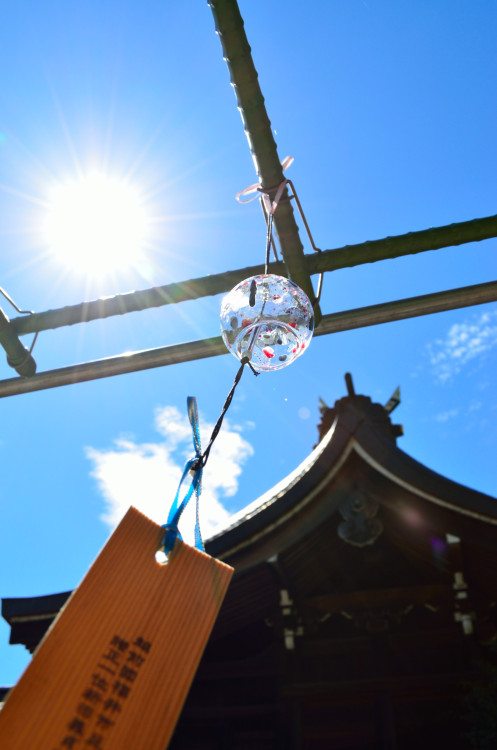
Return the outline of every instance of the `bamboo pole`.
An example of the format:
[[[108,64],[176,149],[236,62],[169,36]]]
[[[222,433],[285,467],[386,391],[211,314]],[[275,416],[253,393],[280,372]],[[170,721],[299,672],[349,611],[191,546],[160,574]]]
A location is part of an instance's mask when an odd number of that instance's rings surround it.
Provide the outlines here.
[[[30,352],[22,343],[18,337],[17,333],[11,324],[12,323],[0,307],[0,344],[4,349],[7,355],[7,362],[12,367],[22,376],[29,377],[33,375],[36,371],[36,363]]]
[[[262,273],[264,269],[262,265],[258,265],[143,290],[126,293],[21,317],[11,319],[10,324],[18,336],[152,308],[227,292],[243,279]],[[323,271],[332,271],[428,251],[436,250],[497,237],[497,215],[444,226],[327,250],[319,254],[305,255],[305,261],[310,275]],[[269,273],[284,274],[284,264],[280,262],[269,264]]]
[[[39,373],[28,379],[16,378],[0,381],[0,398],[98,379],[106,377],[211,357],[227,353],[220,336],[212,338],[123,355]],[[331,314],[323,316],[320,326],[313,335],[318,336],[374,325],[490,302],[497,301],[497,281],[390,302]]]
[[[392,259],[427,251],[431,251],[473,242],[477,242],[497,237],[497,215],[482,218],[409,233],[405,234],[343,247],[339,249],[327,250],[312,256],[307,256],[308,269],[311,274],[340,269],[383,260]]]
[[[314,335],[318,336],[416,317],[497,301],[497,281],[409,298],[340,312],[324,316],[319,328]]]
[[[236,0],[209,0],[217,31],[222,45],[224,57],[227,64],[254,164],[263,189],[274,192],[284,179],[281,164],[255,66],[252,58],[250,45],[247,39],[242,18]],[[305,261],[303,248],[292,206],[288,199],[288,193],[286,188],[274,216],[274,223],[281,250],[290,278],[304,290],[312,302],[316,299]],[[321,316],[320,310],[315,310],[317,323]]]

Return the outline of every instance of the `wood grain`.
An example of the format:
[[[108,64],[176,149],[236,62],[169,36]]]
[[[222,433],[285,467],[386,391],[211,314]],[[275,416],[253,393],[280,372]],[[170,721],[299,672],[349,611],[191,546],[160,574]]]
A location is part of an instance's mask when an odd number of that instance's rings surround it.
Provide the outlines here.
[[[164,750],[169,741],[233,573],[232,568],[181,542],[176,544],[168,564],[160,566],[154,558],[164,530],[131,507],[77,589],[72,595],[43,640],[18,684],[13,688],[0,715],[0,747],[4,750],[91,750]]]

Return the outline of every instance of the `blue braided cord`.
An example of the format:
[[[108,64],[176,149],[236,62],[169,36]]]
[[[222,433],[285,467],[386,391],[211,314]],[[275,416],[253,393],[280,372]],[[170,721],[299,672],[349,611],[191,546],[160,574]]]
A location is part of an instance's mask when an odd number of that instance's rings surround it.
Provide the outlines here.
[[[194,533],[195,535],[195,547],[201,551],[205,551],[205,550],[200,530],[199,513],[199,505],[201,490],[201,486],[202,474],[203,470],[201,467],[196,473],[194,478],[192,484],[195,484],[196,502],[196,520]]]
[[[189,419],[192,427],[193,440],[196,456],[198,460],[197,467],[193,481],[196,498],[196,512],[195,535],[195,544],[196,548],[205,551],[200,531],[199,514],[199,506],[200,496],[202,489],[201,485],[203,472],[202,455],[199,427],[199,419],[198,415],[197,402],[195,397],[187,397],[187,406]]]
[[[192,427],[194,448],[196,453],[196,456],[200,458],[201,454],[201,446],[199,430],[199,422],[197,406],[197,402],[195,397],[187,397],[187,404],[189,420]]]
[[[166,531],[164,539],[164,551],[167,555],[173,548],[177,538],[181,536],[178,527],[179,520],[184,509],[192,496],[194,489],[194,482],[195,478],[193,478],[189,488],[180,504],[179,498],[181,487],[185,478],[197,459],[195,458],[186,462],[178,487],[176,494],[170,509],[167,522],[163,527]]]
[[[204,547],[201,536],[198,515],[198,508],[201,490],[201,484],[203,469],[201,462],[201,447],[199,430],[197,405],[195,397],[187,397],[188,412],[193,434],[193,443],[195,451],[195,457],[188,460],[185,464],[175,497],[170,508],[167,523],[162,526],[165,530],[164,543],[164,551],[166,555],[170,553],[178,537],[181,539],[181,535],[178,529],[178,525],[181,515],[195,491],[197,507],[195,529],[195,547],[204,552]],[[180,504],[179,498],[181,487],[187,475],[195,467],[191,482],[186,494]]]

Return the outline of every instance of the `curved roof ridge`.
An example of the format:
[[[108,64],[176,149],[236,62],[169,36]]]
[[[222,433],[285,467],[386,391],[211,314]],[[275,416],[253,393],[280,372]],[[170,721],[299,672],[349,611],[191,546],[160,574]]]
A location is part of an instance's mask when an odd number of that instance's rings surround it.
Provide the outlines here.
[[[376,434],[372,437],[373,428],[364,425],[354,437],[354,448],[365,461],[384,476],[391,479],[401,486],[431,502],[491,524],[497,525],[497,498],[486,494],[449,478],[423,464],[396,446],[388,446],[383,436]]]
[[[334,423],[323,440],[318,443],[313,450],[294,470],[284,477],[263,494],[231,516],[224,526],[216,529],[212,536],[208,537],[206,541],[210,542],[222,536],[241,523],[252,518],[275,502],[292,488],[316,462],[317,460],[325,450],[333,437],[335,423]]]
[[[380,475],[399,487],[435,505],[497,527],[497,499],[461,484],[434,471],[402,451],[375,421],[370,407],[377,409],[380,405],[371,403],[370,399],[354,395],[340,400],[341,408],[334,413],[335,418],[331,427],[308,457],[292,472],[273,487],[230,519],[228,525],[206,541],[207,552],[216,556],[228,556],[261,539],[280,526],[306,506],[331,483],[353,451]],[[337,510],[338,503],[330,494],[325,503],[330,516]]]

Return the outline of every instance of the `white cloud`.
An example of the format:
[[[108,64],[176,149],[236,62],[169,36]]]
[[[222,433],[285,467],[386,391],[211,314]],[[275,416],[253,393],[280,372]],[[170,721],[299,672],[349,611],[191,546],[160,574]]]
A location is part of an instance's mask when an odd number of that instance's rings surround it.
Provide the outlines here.
[[[468,409],[469,413],[473,412],[478,411],[482,408],[483,404],[481,401],[472,401]]]
[[[116,439],[111,449],[102,450],[91,447],[86,449],[86,454],[93,465],[91,475],[96,479],[106,505],[102,520],[113,528],[132,504],[157,523],[165,524],[182,473],[185,460],[193,456],[192,433],[188,418],[184,416],[172,405],[156,410],[155,419],[156,429],[165,439],[156,443],[137,443],[128,439]],[[231,515],[221,502],[221,498],[232,496],[236,493],[243,463],[253,454],[253,447],[226,420],[212,448],[207,465],[204,469],[200,505],[200,522],[202,535],[205,539],[228,521]],[[195,521],[195,498],[192,498],[182,517],[180,529],[185,540],[192,544]],[[202,446],[206,447],[213,428],[213,424],[203,423],[200,418]],[[183,484],[181,496],[185,494],[188,486],[188,477]]]
[[[474,316],[471,321],[453,325],[449,330],[445,339],[439,339],[428,345],[428,355],[436,377],[439,382],[443,383],[458,374],[467,363],[486,354],[497,345],[497,311],[483,313],[479,316]]]
[[[452,409],[437,414],[433,419],[437,422],[444,423],[458,416],[459,411],[456,409]]]

